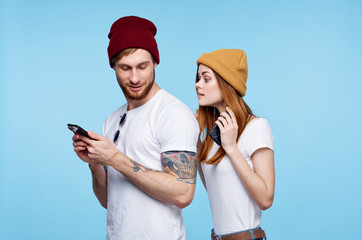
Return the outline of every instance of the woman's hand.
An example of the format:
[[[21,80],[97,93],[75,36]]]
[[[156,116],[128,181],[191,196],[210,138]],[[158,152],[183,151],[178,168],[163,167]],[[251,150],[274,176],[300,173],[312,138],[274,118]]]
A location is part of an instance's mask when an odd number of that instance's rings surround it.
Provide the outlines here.
[[[221,141],[222,146],[226,153],[230,152],[233,148],[237,147],[236,144],[237,137],[238,131],[238,126],[235,115],[229,107],[226,107],[226,112],[222,112],[219,117],[217,121],[215,122],[219,127],[220,129]]]

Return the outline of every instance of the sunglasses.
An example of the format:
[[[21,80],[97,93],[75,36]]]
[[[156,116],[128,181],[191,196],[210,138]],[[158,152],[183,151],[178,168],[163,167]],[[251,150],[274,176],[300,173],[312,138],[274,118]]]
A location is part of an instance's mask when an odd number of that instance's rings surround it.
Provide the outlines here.
[[[117,142],[119,138],[119,136],[121,132],[122,126],[124,125],[126,118],[127,114],[125,113],[121,115],[120,118],[120,119],[117,131],[116,131],[113,139],[113,143],[117,143]]]

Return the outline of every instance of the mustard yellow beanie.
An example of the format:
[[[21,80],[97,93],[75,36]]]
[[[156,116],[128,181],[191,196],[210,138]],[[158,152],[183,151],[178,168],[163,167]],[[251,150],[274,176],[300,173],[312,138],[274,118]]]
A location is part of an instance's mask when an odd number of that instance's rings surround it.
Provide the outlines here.
[[[217,73],[237,91],[242,97],[245,96],[246,88],[247,90],[246,84],[248,73],[247,60],[246,55],[244,51],[239,49],[221,49],[208,53],[203,53],[197,61],[197,65],[202,64],[207,66]]]

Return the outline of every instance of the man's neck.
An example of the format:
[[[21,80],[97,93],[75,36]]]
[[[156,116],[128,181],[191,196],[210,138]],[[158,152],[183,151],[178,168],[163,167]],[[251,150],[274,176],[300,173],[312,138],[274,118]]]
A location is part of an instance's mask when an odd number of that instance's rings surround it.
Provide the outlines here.
[[[156,95],[157,93],[161,88],[155,83],[154,84],[154,85],[147,95],[147,96],[139,100],[135,100],[129,99],[126,97],[127,102],[128,106],[127,112],[128,111],[134,109],[141,106],[149,101],[152,97]]]

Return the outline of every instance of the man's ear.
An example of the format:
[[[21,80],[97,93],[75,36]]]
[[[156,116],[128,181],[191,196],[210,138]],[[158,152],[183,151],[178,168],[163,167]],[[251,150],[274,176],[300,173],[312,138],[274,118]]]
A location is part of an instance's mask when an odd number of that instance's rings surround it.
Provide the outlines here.
[[[157,66],[157,63],[155,61],[153,64],[153,65],[154,70]]]

